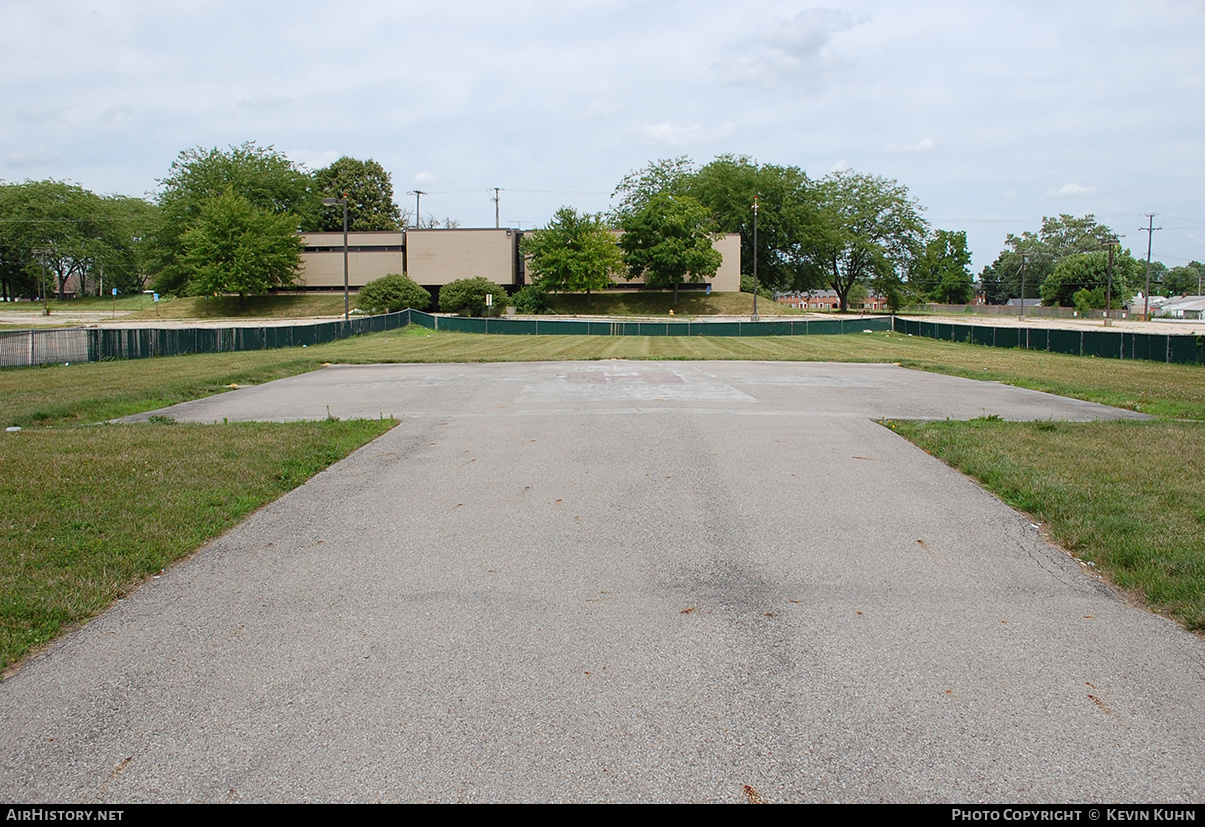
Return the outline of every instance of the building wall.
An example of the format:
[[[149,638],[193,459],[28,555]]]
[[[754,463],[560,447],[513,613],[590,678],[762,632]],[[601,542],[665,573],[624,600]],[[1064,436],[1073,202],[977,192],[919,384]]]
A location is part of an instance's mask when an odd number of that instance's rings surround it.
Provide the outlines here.
[[[390,273],[402,273],[404,269],[404,232],[358,232],[349,234],[348,276],[350,286],[356,288]],[[343,233],[303,233],[304,250],[301,257],[301,270],[297,285],[303,288],[342,288],[344,275],[343,258]]]
[[[523,269],[518,247],[520,232],[507,229],[432,229],[390,232],[350,233],[348,237],[348,263],[349,285],[356,288],[390,273],[406,273],[421,286],[438,287],[458,279],[482,276],[498,285],[519,286],[523,285]],[[298,286],[304,288],[343,288],[343,234],[337,232],[302,234],[304,248]],[[738,292],[740,287],[740,235],[730,232],[717,239],[713,245],[724,257],[715,277],[709,281],[715,291]],[[619,280],[618,285],[640,285],[643,279]]]
[[[519,234],[509,229],[461,229],[445,230],[434,229],[430,230],[410,230],[406,232],[406,260],[409,276],[421,286],[441,286],[458,279],[482,277],[498,285],[519,285],[517,270],[518,266],[517,242]]]

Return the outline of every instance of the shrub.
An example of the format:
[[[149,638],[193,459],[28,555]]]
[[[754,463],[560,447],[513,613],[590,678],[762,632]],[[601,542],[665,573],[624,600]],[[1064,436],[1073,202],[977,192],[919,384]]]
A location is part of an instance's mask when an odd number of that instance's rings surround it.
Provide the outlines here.
[[[547,292],[539,282],[525,286],[512,296],[512,303],[519,313],[528,314],[541,314],[548,310]]]
[[[740,291],[751,294],[754,292],[754,280],[751,274],[741,274],[740,279]],[[772,300],[776,299],[774,293],[766,287],[764,281],[760,281],[758,285],[757,293],[761,297]]]
[[[509,304],[505,289],[483,277],[455,280],[440,288],[439,305],[441,312],[458,314],[464,316],[500,315]],[[487,309],[485,298],[487,294],[493,295],[493,305]]]
[[[359,309],[371,313],[397,312],[408,308],[425,312],[431,305],[431,293],[404,274],[392,273],[368,283],[357,294],[356,305]]]

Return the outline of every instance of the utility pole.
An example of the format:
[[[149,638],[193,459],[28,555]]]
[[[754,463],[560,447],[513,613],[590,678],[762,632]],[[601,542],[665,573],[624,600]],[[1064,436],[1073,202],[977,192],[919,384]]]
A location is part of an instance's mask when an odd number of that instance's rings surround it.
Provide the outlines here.
[[[1139,230],[1148,232],[1148,251],[1146,265],[1146,286],[1144,300],[1144,308],[1143,321],[1149,321],[1149,305],[1151,262],[1151,252],[1153,232],[1163,228],[1153,228],[1153,214],[1147,214],[1148,218],[1148,228],[1138,228]]]
[[[409,191],[409,194],[415,195],[416,199],[415,225],[415,229],[421,229],[421,211],[420,207],[422,194],[428,194],[424,191],[419,190]]]
[[[1021,277],[1021,285],[1020,310],[1019,319],[1023,319],[1025,315],[1025,268],[1028,254],[1022,254]]]
[[[495,223],[496,229],[500,229],[500,217],[499,219],[500,211],[500,191],[503,189],[498,187],[493,187],[494,194],[491,198],[495,204]]]
[[[1105,322],[1106,326],[1111,324],[1110,316],[1111,308],[1111,289],[1115,247],[1118,243],[1117,237],[1112,237],[1107,240],[1108,246],[1107,279]]]

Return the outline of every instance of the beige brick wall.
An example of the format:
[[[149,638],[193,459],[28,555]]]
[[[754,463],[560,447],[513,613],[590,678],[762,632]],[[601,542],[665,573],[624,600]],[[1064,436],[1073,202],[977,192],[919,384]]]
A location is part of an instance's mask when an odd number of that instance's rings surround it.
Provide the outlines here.
[[[514,231],[503,229],[470,229],[442,230],[434,229],[399,232],[350,233],[348,267],[350,287],[356,288],[387,274],[405,272],[420,285],[440,286],[457,279],[482,276],[499,285],[516,285],[518,256],[515,250]],[[319,248],[303,253],[298,286],[304,288],[343,288],[343,237],[341,233],[304,233],[302,242],[306,248]],[[710,283],[716,291],[737,292],[740,284],[740,234],[730,233],[720,237],[713,243],[723,256],[723,263]],[[618,284],[641,284],[641,279],[627,281],[619,278]],[[389,247],[394,249],[360,249]]]
[[[481,276],[498,285],[514,285],[516,281],[516,260],[514,231],[504,229],[472,229],[436,230],[411,230],[407,232],[407,264],[410,277],[421,285],[443,285],[455,280]]]
[[[403,254],[402,249],[404,236],[403,232],[349,233],[349,249],[368,246],[398,248],[390,251],[374,251],[349,252],[348,259],[349,285],[355,289],[386,274],[403,272]],[[303,252],[298,286],[305,288],[343,288],[343,233],[311,233],[303,235],[303,246],[324,248],[321,252]]]

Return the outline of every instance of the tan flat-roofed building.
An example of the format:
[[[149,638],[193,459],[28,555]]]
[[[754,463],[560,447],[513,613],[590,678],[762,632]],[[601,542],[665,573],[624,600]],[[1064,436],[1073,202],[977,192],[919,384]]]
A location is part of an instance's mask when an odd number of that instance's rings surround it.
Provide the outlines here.
[[[405,232],[357,232],[348,234],[348,273],[350,286],[356,288],[390,273],[402,273],[405,268]],[[303,233],[303,252],[301,258],[301,270],[296,284],[302,288],[343,288],[343,232]]]
[[[437,229],[388,232],[353,232],[348,234],[348,286],[356,289],[389,273],[406,273],[418,284],[428,287],[439,287],[458,279],[483,277],[496,284],[517,288],[526,283],[524,261],[519,251],[522,230],[492,229]],[[343,234],[339,232],[302,234],[303,242],[302,262],[297,286],[303,289],[343,289]],[[716,238],[714,245],[724,258],[715,276],[707,281],[715,291],[736,292],[740,289],[741,250],[739,233],[727,233]],[[644,279],[628,280],[618,277],[616,287],[640,287]]]
[[[518,243],[521,233],[510,229],[432,229],[428,230],[407,230],[406,235],[406,255],[407,273],[418,284],[426,286],[441,286],[459,279],[483,277],[498,285],[521,285],[521,260],[518,254]]]

